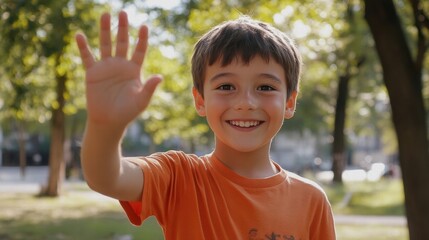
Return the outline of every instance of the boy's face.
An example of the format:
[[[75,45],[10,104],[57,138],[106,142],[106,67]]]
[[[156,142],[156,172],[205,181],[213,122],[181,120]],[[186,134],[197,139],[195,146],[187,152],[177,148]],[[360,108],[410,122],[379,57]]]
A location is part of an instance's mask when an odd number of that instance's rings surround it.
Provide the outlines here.
[[[288,119],[293,116],[295,108],[296,91],[286,100],[286,84],[285,73],[281,65],[270,59],[268,63],[257,55],[248,65],[244,65],[241,61],[234,61],[229,65],[222,67],[219,61],[212,65],[207,67],[205,76],[204,89],[204,97],[203,99],[196,89],[193,90],[196,109],[200,116],[205,116],[210,126],[216,137],[216,144],[222,144],[238,151],[245,152],[255,151],[260,148],[267,147],[282,125],[284,119]]]

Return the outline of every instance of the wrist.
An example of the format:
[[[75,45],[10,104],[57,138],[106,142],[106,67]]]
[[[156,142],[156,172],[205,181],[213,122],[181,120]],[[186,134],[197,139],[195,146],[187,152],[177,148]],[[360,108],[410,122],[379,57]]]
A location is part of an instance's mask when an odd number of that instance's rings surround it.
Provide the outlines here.
[[[125,133],[126,129],[127,126],[120,126],[109,124],[103,124],[95,122],[89,121],[89,119],[86,123],[85,134],[86,135],[94,136],[102,141],[107,141],[120,142]]]

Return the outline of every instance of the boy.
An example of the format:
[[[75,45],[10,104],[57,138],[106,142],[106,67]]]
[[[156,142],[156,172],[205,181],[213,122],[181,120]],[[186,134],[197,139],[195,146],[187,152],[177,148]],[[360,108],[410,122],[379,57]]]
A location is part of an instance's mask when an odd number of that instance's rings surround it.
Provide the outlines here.
[[[140,79],[140,73],[147,47],[148,31],[146,25],[139,28],[139,39],[131,58],[127,61],[128,41],[128,22],[126,12],[120,12],[115,56],[111,53],[112,49],[109,14],[104,14],[100,21],[100,62],[95,60],[82,33],[76,36],[83,64],[86,69],[86,90],[88,117],[82,148],[82,164],[87,183],[94,190],[119,200],[131,222],[138,226],[149,216],[154,215],[162,227],[166,240],[237,239],[335,239],[334,223],[330,205],[324,193],[316,184],[284,170],[269,158],[271,142],[281,127],[284,119],[289,119],[294,115],[301,64],[300,55],[291,40],[278,30],[264,23],[245,17],[219,25],[203,36],[196,45],[192,61],[193,93],[195,106],[199,115],[206,118],[215,135],[215,148],[211,154],[201,156],[175,151],[156,153],[146,157],[125,158],[121,156],[120,143],[127,125],[145,109],[161,77],[157,75],[152,76],[143,85]]]

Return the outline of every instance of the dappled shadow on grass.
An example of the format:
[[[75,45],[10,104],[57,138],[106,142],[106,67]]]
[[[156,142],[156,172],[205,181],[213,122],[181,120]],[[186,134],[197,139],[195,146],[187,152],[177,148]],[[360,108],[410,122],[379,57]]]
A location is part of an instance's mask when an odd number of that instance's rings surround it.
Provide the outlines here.
[[[144,227],[136,227],[130,224],[117,201],[88,192],[70,192],[58,198],[38,198],[29,194],[2,194],[0,197],[0,240],[22,240],[32,239],[36,240],[41,239],[65,240],[72,239],[96,239],[117,240],[124,236],[129,237],[121,239],[163,239],[162,233],[155,219],[150,219],[144,223]]]
[[[360,240],[364,239],[379,240],[408,240],[408,229],[404,226],[394,226],[372,225],[354,225],[356,224],[343,225],[341,224],[336,226],[337,235],[337,239],[342,240]]]
[[[389,179],[385,179],[377,182],[350,182],[343,184],[329,184],[322,185],[326,192],[336,214],[368,215],[381,215],[385,216],[389,215],[402,216],[405,214],[404,203],[404,195],[402,186],[402,182],[398,179],[393,180]]]
[[[354,214],[358,213],[362,215],[388,215],[401,216],[405,215],[405,210],[404,205],[402,201],[395,201],[389,202],[382,198],[384,196],[376,197],[380,195],[376,193],[355,193],[352,197],[348,205],[349,213]]]
[[[113,210],[119,206],[115,201],[100,198],[100,200],[92,199],[87,196],[83,196],[75,194],[71,195],[66,194],[63,196],[56,198],[40,198],[30,194],[24,194],[13,194],[1,195],[0,200],[2,204],[0,207],[1,212],[0,215],[0,219],[10,218],[17,219],[24,219],[30,222],[37,223],[41,221],[52,219],[53,220],[64,218],[77,218],[95,215],[100,212],[105,212],[111,210]]]
[[[45,219],[40,219],[36,222],[23,219],[4,219],[0,220],[0,239],[21,240],[25,240],[29,239],[40,240],[60,239],[65,240],[79,239],[86,240],[98,239],[115,240],[125,236],[131,237],[129,239],[150,239],[159,240],[163,239],[163,235],[155,219],[150,219],[146,221],[143,227],[136,227],[131,225],[122,213],[109,211],[102,212],[88,216],[76,218],[65,218]]]

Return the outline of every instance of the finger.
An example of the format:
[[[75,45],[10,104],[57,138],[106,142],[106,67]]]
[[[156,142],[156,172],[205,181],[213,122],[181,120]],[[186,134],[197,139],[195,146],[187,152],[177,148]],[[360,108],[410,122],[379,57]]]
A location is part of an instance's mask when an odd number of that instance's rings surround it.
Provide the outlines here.
[[[131,60],[137,64],[137,65],[141,66],[143,63],[147,48],[148,38],[148,30],[147,26],[141,26],[139,30],[139,32],[138,41],[134,52]]]
[[[77,33],[75,37],[77,43],[81,58],[83,64],[86,69],[90,68],[95,62],[95,60],[89,48],[85,35],[81,34],[82,33]]]
[[[117,39],[116,48],[116,56],[119,57],[126,57],[128,49],[128,23],[128,19],[127,15],[125,11],[121,11],[118,16],[119,20],[118,27]]]
[[[100,21],[100,31],[99,35],[100,43],[100,47],[101,59],[105,59],[106,58],[111,57],[112,46],[111,41],[111,33],[110,18],[110,14],[106,13],[105,13],[101,16]]]
[[[139,96],[139,100],[138,105],[142,112],[147,107],[154,92],[159,83],[162,81],[162,76],[158,75],[155,75],[153,76],[147,80],[142,89]]]

